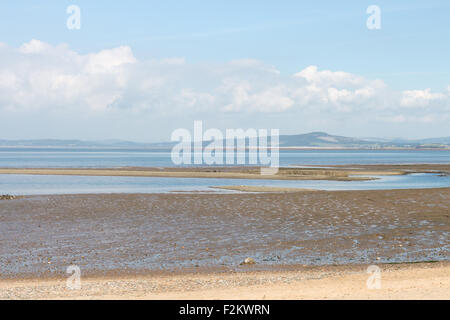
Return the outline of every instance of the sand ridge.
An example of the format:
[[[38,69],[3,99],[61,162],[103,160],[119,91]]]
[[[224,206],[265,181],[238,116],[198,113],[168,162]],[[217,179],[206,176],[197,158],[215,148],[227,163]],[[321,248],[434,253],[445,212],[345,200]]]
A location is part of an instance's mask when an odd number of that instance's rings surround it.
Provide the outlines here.
[[[0,174],[48,175],[85,176],[116,176],[139,177],[156,177],[179,178],[201,178],[244,179],[277,180],[324,180],[347,181],[360,181],[375,180],[369,175],[401,175],[406,174],[400,170],[396,171],[381,170],[377,171],[345,170],[316,169],[286,168],[280,168],[278,173],[269,175],[265,174],[261,174],[261,168],[241,167],[228,168],[224,167],[210,168],[206,167],[196,168],[140,168],[127,167],[123,168],[92,168],[88,169],[74,168],[0,168]]]

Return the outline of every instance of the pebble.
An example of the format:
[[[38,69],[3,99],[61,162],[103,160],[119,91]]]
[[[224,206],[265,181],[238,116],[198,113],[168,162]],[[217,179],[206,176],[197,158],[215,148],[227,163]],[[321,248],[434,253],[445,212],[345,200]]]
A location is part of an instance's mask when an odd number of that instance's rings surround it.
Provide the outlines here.
[[[250,258],[246,258],[241,264],[242,265],[252,265],[256,264],[256,261],[254,259]]]
[[[15,196],[6,194],[7,195],[0,195],[0,200],[12,200],[16,198]]]

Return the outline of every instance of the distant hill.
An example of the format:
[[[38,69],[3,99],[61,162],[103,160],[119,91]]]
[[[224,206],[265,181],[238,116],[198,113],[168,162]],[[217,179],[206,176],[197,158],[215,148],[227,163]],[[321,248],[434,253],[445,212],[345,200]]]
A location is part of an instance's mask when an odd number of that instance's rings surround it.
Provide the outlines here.
[[[437,138],[412,140],[402,139],[365,138],[356,138],[331,135],[324,132],[312,132],[312,133],[293,135],[284,135],[280,136],[280,147],[325,147],[348,148],[450,148],[450,137]]]
[[[365,141],[360,139],[340,136],[336,136],[328,134],[324,132],[312,132],[312,133],[293,135],[280,135],[280,147],[356,147],[364,145],[368,145],[369,143]]]
[[[356,138],[333,135],[323,132],[311,132],[311,133],[292,135],[280,135],[280,147],[290,148],[294,147],[317,148],[355,148],[370,149],[377,148],[381,149],[386,148],[450,148],[450,137],[423,139],[414,140],[400,139],[364,138]],[[87,141],[75,140],[42,139],[38,140],[0,140],[0,147],[25,147],[48,148],[144,148],[155,149],[159,148],[164,149],[170,148],[175,144],[174,142],[146,143],[118,140]]]
[[[118,140],[93,141],[71,140],[47,139],[38,139],[34,140],[0,140],[0,146],[21,147],[121,147],[140,146],[140,144],[135,142]]]
[[[120,140],[110,140],[94,141],[72,140],[44,139],[40,139],[36,140],[0,140],[0,147],[22,147],[57,148],[147,148],[168,147],[172,145],[172,143],[143,143],[130,141]]]

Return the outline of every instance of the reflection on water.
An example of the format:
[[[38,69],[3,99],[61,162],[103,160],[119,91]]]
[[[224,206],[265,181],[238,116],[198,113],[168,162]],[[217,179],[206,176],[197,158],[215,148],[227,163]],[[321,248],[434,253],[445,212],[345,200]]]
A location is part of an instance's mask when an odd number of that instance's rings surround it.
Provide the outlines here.
[[[325,190],[368,190],[433,188],[450,187],[450,177],[433,174],[411,174],[398,176],[377,176],[378,180],[362,181],[319,181],[307,180],[303,181],[285,180],[267,180],[183,178],[135,177],[104,177],[82,176],[4,175],[0,175],[0,194],[28,195],[51,194],[75,194],[98,193],[156,193],[200,191],[219,192],[229,193],[234,191],[211,189],[210,186],[260,186],[302,188]]]

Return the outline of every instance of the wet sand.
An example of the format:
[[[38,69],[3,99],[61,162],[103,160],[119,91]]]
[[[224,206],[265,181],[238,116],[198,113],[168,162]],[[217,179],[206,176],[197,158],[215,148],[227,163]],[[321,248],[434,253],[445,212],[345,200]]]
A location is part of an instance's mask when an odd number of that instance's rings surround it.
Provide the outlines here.
[[[152,271],[172,272],[218,268],[223,271],[240,270],[239,264],[247,257],[255,258],[258,268],[266,270],[288,265],[320,265],[363,264],[426,261],[431,260],[442,261],[449,260],[450,188],[440,189],[357,191],[238,194],[127,194],[30,196],[0,201],[0,269],[2,278],[59,277],[69,265],[79,265],[85,275],[144,273]]]

